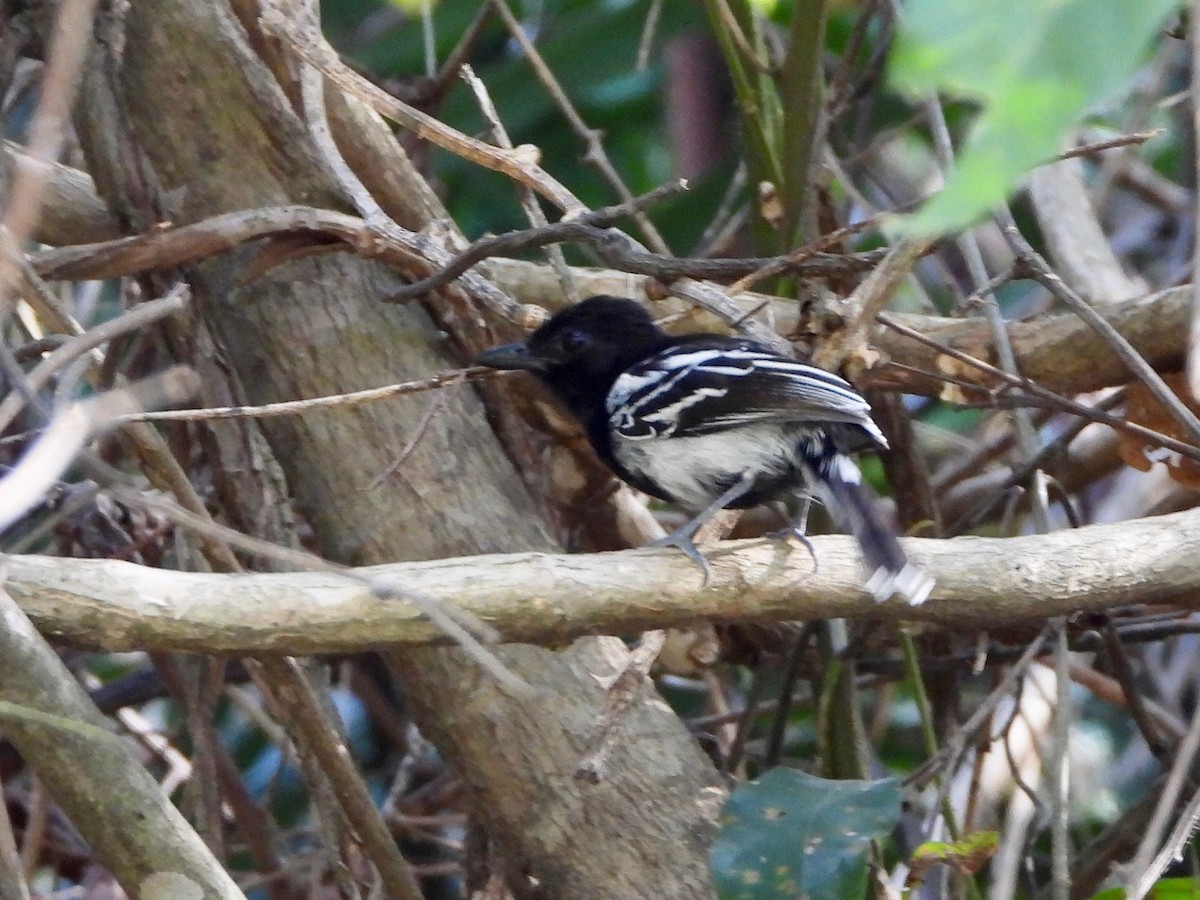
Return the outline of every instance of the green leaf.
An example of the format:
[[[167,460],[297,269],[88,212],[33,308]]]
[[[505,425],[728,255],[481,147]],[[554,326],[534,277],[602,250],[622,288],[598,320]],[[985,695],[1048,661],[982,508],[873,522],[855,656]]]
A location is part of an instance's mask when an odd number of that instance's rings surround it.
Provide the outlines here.
[[[843,898],[863,897],[867,886],[869,842],[892,831],[900,815],[900,790],[895,778],[878,781],[835,781],[818,778],[793,769],[777,768],[735,790],[723,811],[722,828],[709,852],[719,897],[723,900],[741,900],[832,897]]]
[[[420,16],[427,5],[430,9],[436,4],[436,0],[388,0],[391,4],[399,8],[405,13],[412,16]]]
[[[1060,149],[1065,134],[1087,111],[1110,99],[1142,62],[1148,45],[1160,31],[1165,19],[1179,7],[1179,0],[978,0],[967,5],[957,0],[913,0],[908,4],[888,70],[892,85],[919,96],[942,91],[978,100],[983,108],[943,191],[905,222],[903,229],[908,234],[931,235],[963,228],[1003,202],[1026,172],[1052,158]],[[1002,34],[995,29],[999,21],[1006,23]]]
[[[1157,881],[1146,896],[1148,900],[1193,900],[1200,892],[1196,879],[1190,878],[1171,878]],[[1112,888],[1101,892],[1094,895],[1093,900],[1124,900],[1126,893],[1123,888]]]
[[[999,841],[999,833],[994,831],[980,831],[953,842],[927,842],[917,847],[912,854],[910,864],[909,886],[919,883],[924,879],[926,871],[935,864],[949,865],[962,874],[972,875],[979,871],[985,863],[995,855]]]

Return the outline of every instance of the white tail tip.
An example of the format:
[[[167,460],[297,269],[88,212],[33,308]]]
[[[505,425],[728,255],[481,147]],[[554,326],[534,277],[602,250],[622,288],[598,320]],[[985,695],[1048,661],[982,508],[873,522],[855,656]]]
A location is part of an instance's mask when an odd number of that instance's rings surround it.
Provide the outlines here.
[[[878,568],[868,580],[864,588],[878,601],[882,603],[898,593],[912,606],[920,605],[928,599],[935,584],[934,579],[920,567],[908,562],[899,572],[892,572],[882,567]]]

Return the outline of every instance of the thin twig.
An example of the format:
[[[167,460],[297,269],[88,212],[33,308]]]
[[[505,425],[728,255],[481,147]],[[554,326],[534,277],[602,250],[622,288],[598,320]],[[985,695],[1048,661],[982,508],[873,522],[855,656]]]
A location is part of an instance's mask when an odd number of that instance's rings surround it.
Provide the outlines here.
[[[979,359],[906,326],[882,312],[876,319],[880,324],[990,375],[1010,387],[1017,387],[1029,393],[1030,399],[1020,398],[1027,404],[1036,399],[1041,401],[1049,408],[1078,415],[1142,437],[1154,445],[1175,451],[1192,459],[1200,460],[1200,448],[1117,417],[1106,414],[1055,393],[1021,376],[1013,376]],[[923,372],[927,377],[953,381],[942,374]],[[973,389],[983,391],[983,387],[974,384]]]
[[[1131,900],[1140,900],[1150,892],[1171,863],[1182,861],[1184,850],[1191,840],[1200,824],[1200,790],[1196,790],[1178,814],[1175,824],[1160,850],[1147,868],[1144,875],[1132,891],[1126,895]]]
[[[1021,771],[1021,765],[1013,753],[1011,732],[1018,719],[1022,717],[1022,702],[1026,685],[1026,680],[1023,675],[1013,695],[1013,700],[1008,720],[1000,730],[1000,738],[1008,765],[1010,774],[1014,782],[1038,812],[1038,817],[1043,821],[1046,814],[1044,805],[1038,796],[1036,788],[1028,783]],[[1051,668],[1053,661],[1038,660],[1045,668]]]
[[[604,779],[607,768],[607,760],[615,744],[616,730],[626,712],[632,707],[643,684],[647,681],[650,669],[661,651],[666,639],[666,630],[656,630],[643,633],[641,642],[630,654],[622,671],[613,679],[606,692],[603,709],[599,718],[591,748],[577,768],[575,777],[591,784],[596,784]]]
[[[898,287],[909,275],[916,262],[934,243],[928,239],[907,239],[898,243],[889,250],[883,260],[853,292],[846,302],[851,319],[847,326],[833,335],[820,346],[813,358],[815,364],[830,370],[836,370],[851,351],[864,343],[869,330]]]
[[[335,180],[350,199],[359,213],[369,225],[375,226],[392,221],[346,161],[335,141],[327,114],[325,99],[325,84],[320,70],[311,64],[301,63],[301,94],[306,119],[315,144]],[[312,44],[321,41],[318,22],[310,20],[310,16],[315,16],[315,8],[309,8],[310,15],[294,16],[293,23],[298,30],[303,29],[305,39]]]
[[[392,241],[395,246],[417,251],[432,265],[443,263],[451,252],[430,235],[419,235],[404,228],[387,214],[344,158],[335,140],[326,114],[323,72],[328,75],[328,71],[314,63],[312,56],[302,54],[309,64],[304,66],[301,76],[303,103],[315,143],[338,183],[351,199],[371,231]],[[314,18],[297,17],[292,20],[297,33],[292,49],[310,48],[315,53],[341,66],[321,34]],[[490,283],[478,278],[471,278],[467,289],[498,312],[505,313],[512,303]],[[343,65],[339,71],[352,74]]]
[[[670,287],[671,293],[718,317],[740,332],[786,356],[794,355],[794,348],[774,329],[752,317],[748,317],[743,309],[734,302],[727,294],[711,283],[685,277],[674,281]]]
[[[634,197],[610,161],[604,149],[600,131],[589,127],[576,110],[540,53],[505,0],[489,0],[489,4],[499,15],[510,35],[533,69],[535,74],[575,133],[586,145],[584,161],[593,166],[603,179],[614,191],[621,203],[628,204]],[[638,210],[631,217],[651,248],[659,254],[670,255],[670,249],[648,217]]]
[[[746,747],[758,713],[758,707],[767,687],[768,679],[773,679],[778,665],[767,656],[755,669],[749,686],[744,693],[742,715],[738,717],[732,739],[720,762],[720,771],[727,776],[736,775],[744,759]]]
[[[763,765],[768,768],[779,765],[783,751],[787,728],[791,720],[790,712],[796,695],[796,688],[804,658],[812,641],[816,635],[817,629],[814,623],[806,622],[794,635],[789,642],[785,659],[780,676],[777,705],[773,712],[772,720],[763,756]]]
[[[1055,160],[1061,160],[1092,155],[1106,150],[1133,145],[1139,145],[1160,136],[1165,133],[1165,129],[1157,128],[1154,129],[1126,134],[1107,139],[1081,145],[1063,152],[1057,156]]]
[[[141,421],[172,420],[181,421],[238,418],[263,418],[304,414],[313,410],[358,405],[387,399],[392,397],[418,393],[456,385],[460,383],[500,376],[505,374],[485,367],[471,367],[439,374],[423,380],[399,383],[377,388],[294,401],[284,401],[256,406],[215,407],[135,413],[123,417],[123,421]]]
[[[666,198],[687,190],[687,180],[677,178],[627,202],[582,213],[575,217],[563,219],[556,223],[480,239],[430,276],[405,286],[392,295],[392,300],[403,300],[438,289],[487,258],[568,241],[579,241],[595,244],[602,252],[627,253],[639,259],[665,259],[678,266],[676,259],[631,250],[632,239],[609,228],[615,223]],[[703,266],[707,261],[694,261]]]
[[[850,101],[856,91],[851,76],[856,59],[869,34],[873,41],[886,43],[880,35],[872,34],[877,14],[886,13],[886,5],[877,0],[868,0],[860,8],[852,30],[839,57],[837,68],[829,80],[825,104],[829,130],[850,106]]]
[[[1115,707],[1132,712],[1135,701],[1140,705],[1150,731],[1142,731],[1143,737],[1155,739],[1161,744],[1172,746],[1182,740],[1187,730],[1187,723],[1170,711],[1141,694],[1141,688],[1131,679],[1127,685],[1125,676],[1114,678],[1097,671],[1093,666],[1080,662],[1074,662],[1071,667],[1071,680],[1087,690],[1091,695]],[[1110,617],[1106,627],[1111,627],[1114,634],[1120,636],[1123,644],[1127,630],[1117,626],[1116,621]],[[1108,648],[1107,636],[1090,633],[1094,641],[1098,641],[1101,647]],[[1073,642],[1072,651],[1077,649],[1077,642]],[[1135,675],[1130,669],[1129,676]],[[1152,753],[1159,756],[1152,748]]]
[[[146,302],[123,314],[64,342],[37,365],[27,377],[26,382],[31,392],[38,392],[47,385],[52,377],[81,355],[120,336],[140,329],[179,312],[185,307],[188,297],[187,287],[181,284],[160,299]],[[7,428],[26,403],[20,392],[11,392],[0,403],[0,433]]]
[[[771,76],[775,75],[769,62],[760,58],[750,43],[727,0],[714,0],[713,7],[720,21],[722,28],[729,38],[742,60],[761,74]],[[745,7],[752,16],[757,12],[752,4]]]
[[[1160,849],[1165,849],[1170,845],[1163,842],[1163,834],[1169,822],[1179,820],[1176,807],[1181,792],[1188,781],[1194,760],[1200,747],[1200,711],[1195,711],[1184,738],[1176,747],[1174,760],[1154,812],[1134,857],[1128,866],[1125,882],[1127,896],[1139,899],[1145,897],[1157,876],[1154,863]],[[1171,854],[1176,848],[1170,847]]]
[[[1137,684],[1135,673],[1118,631],[1111,620],[1104,621],[1102,632],[1108,658],[1116,680],[1123,694],[1130,715],[1152,755],[1161,760],[1167,748],[1167,743],[1157,724],[1151,717],[1141,690]]]
[[[643,72],[648,68],[650,54],[652,50],[655,36],[663,5],[663,0],[651,0],[644,22],[635,59],[635,71]]]
[[[432,0],[421,0],[422,43],[424,52],[427,77],[432,78],[437,70],[436,39],[432,8]]]
[[[1023,651],[1020,657],[1009,669],[999,684],[942,747],[937,755],[929,759],[904,779],[905,787],[921,789],[928,785],[940,771],[957,769],[961,756],[983,726],[987,724],[997,705],[1011,694],[1030,664],[1036,660],[1051,633],[1049,629],[1043,629],[1036,639]]]
[[[1002,221],[1003,231],[1018,259],[1019,266],[1073,311],[1091,328],[1104,339],[1135,376],[1139,378],[1154,396],[1195,442],[1200,443],[1200,418],[1186,405],[1128,340],[1093,307],[1062,281],[1022,235],[1009,214]]]
[[[513,145],[483,82],[478,77],[470,65],[464,63],[460,75],[472,90],[481,113],[489,125],[496,143],[505,150],[513,150]],[[574,281],[561,248],[551,244],[547,249],[547,258],[558,279],[566,298],[575,298]],[[548,221],[533,192],[527,187],[516,185],[521,205],[532,227],[541,227],[547,225]]]
[[[18,257],[14,277],[14,289],[17,295],[31,307],[48,330],[64,335],[79,335],[85,330],[57,294],[50,288],[34,269],[27,255],[22,254]]]
[[[960,517],[958,521],[946,529],[946,536],[952,536],[974,527],[1012,487],[1025,483],[1035,469],[1041,468],[1052,458],[1064,449],[1089,425],[1101,419],[1082,416],[1052,439],[1045,442],[1037,452],[1018,466],[1014,466],[1004,481],[993,490],[991,495],[972,510]],[[1097,404],[1094,409],[1102,413],[1120,404],[1123,400],[1123,393],[1116,393]]]
[[[406,900],[420,900],[424,895],[413,872],[383,820],[368,791],[366,784],[354,766],[348,749],[322,709],[319,699],[298,663],[290,657],[254,660],[247,665],[259,669],[276,699],[285,704],[289,715],[285,716],[292,740],[314,756],[333,789],[341,808],[379,873],[388,896]]]
[[[747,179],[747,168],[744,161],[740,161],[734,171],[715,212],[696,243],[690,255],[694,257],[707,257],[719,254],[745,222],[748,216],[748,208],[745,195]]]
[[[433,420],[443,409],[448,399],[447,393],[440,393],[433,400],[422,415],[405,445],[394,461],[390,464],[367,486],[366,490],[371,491],[375,490],[402,466],[415,450],[426,433]],[[461,383],[461,380],[452,383]]]
[[[787,272],[790,267],[812,257],[818,253],[825,252],[850,236],[878,227],[882,219],[891,213],[877,213],[861,221],[831,231],[802,247],[785,254],[766,266],[747,275],[730,285],[726,291],[732,296],[749,290],[756,284],[768,278]]]

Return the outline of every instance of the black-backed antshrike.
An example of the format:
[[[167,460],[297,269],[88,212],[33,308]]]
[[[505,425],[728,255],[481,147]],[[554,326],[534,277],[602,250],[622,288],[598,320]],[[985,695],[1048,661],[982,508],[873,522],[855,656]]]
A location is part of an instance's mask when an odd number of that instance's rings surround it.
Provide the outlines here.
[[[866,587],[880,601],[898,593],[914,605],[926,600],[934,581],[906,556],[849,453],[888,447],[884,436],[872,420],[868,403],[848,382],[829,372],[786,358],[749,339],[708,334],[673,337],[658,328],[646,310],[630,299],[597,295],[556,314],[522,343],[498,347],[481,354],[478,363],[496,368],[529,370],[537,375],[583,425],[597,454],[628,484],[696,515],[662,543],[679,547],[707,573],[708,565],[691,540],[704,521],[723,508],[745,508],[797,494],[815,495],[856,538],[870,573]]]

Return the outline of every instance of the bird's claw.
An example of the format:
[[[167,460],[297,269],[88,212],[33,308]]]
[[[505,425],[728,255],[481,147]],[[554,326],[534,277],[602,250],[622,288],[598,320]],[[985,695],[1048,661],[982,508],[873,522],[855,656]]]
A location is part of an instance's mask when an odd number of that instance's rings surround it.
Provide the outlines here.
[[[812,574],[817,575],[819,568],[819,563],[814,545],[808,536],[801,529],[794,526],[787,527],[767,533],[766,537],[775,540],[781,540],[786,541],[793,538],[808,550],[813,562]]]
[[[666,547],[673,547],[684,553],[701,571],[703,578],[701,588],[706,587],[709,581],[711,571],[707,560],[692,540],[692,534],[684,530],[679,530],[646,545],[653,548]]]

